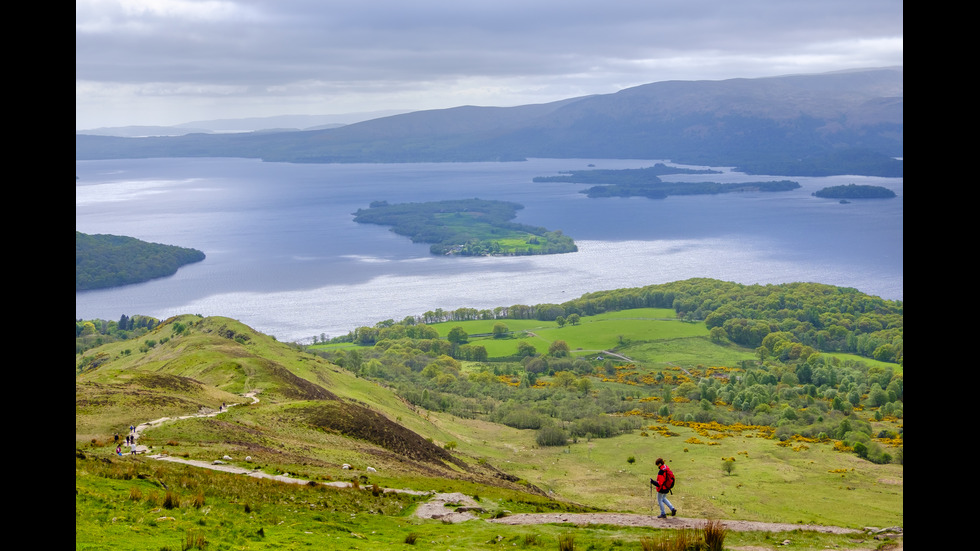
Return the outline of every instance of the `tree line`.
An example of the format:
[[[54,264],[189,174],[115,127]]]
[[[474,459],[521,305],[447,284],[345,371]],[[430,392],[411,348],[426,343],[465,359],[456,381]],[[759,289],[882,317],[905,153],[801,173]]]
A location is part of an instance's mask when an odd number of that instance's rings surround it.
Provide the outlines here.
[[[789,336],[795,346],[779,348],[779,355],[801,354],[804,350],[851,353],[877,360],[902,364],[904,351],[903,338],[903,301],[888,300],[862,293],[855,289],[816,283],[791,283],[772,285],[748,285],[702,278],[669,283],[590,293],[564,303],[518,304],[490,309],[458,308],[453,310],[435,309],[416,316],[409,316],[398,322],[388,319],[372,328],[362,327],[334,340],[339,342],[366,341],[360,338],[365,334],[377,337],[381,329],[398,325],[407,327],[451,321],[505,319],[531,319],[553,321],[571,316],[589,316],[612,311],[648,307],[673,309],[683,320],[704,322],[716,339],[724,338],[741,346],[759,348],[769,333],[781,333]]]
[[[107,343],[121,341],[139,337],[151,331],[160,323],[158,319],[149,316],[139,315],[129,316],[123,313],[118,321],[110,321],[98,319],[86,320],[76,320],[76,354],[81,354],[87,350]]]

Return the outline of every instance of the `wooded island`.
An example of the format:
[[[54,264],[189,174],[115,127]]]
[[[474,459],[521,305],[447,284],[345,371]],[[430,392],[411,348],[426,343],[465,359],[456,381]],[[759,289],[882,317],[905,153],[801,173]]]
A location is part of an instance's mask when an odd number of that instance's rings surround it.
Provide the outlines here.
[[[788,180],[774,181],[733,183],[699,182],[665,182],[660,179],[659,175],[676,174],[719,174],[714,170],[702,170],[671,167],[660,162],[651,167],[635,169],[595,170],[573,171],[560,174],[556,176],[534,177],[533,182],[561,182],[598,184],[580,192],[591,198],[610,197],[645,197],[653,199],[664,199],[672,195],[695,195],[755,191],[787,191],[801,187],[797,182]]]
[[[466,199],[419,203],[407,203],[391,205],[384,201],[373,201],[368,209],[359,209],[354,215],[354,222],[376,224],[392,226],[392,232],[408,237],[414,242],[431,244],[430,250],[433,254],[471,256],[558,254],[578,251],[574,241],[559,230],[551,231],[544,228],[510,222],[524,206],[510,202],[475,199]]]
[[[826,187],[813,193],[814,196],[824,198],[849,199],[874,198],[893,198],[897,195],[891,190],[882,186],[864,185],[859,185],[853,184]]]

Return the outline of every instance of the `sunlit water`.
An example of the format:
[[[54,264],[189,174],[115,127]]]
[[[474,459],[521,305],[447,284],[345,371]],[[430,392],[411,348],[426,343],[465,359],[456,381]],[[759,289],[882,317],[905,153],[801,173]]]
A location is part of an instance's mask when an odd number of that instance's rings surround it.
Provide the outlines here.
[[[76,162],[76,230],[88,233],[109,233],[203,250],[207,260],[181,268],[175,276],[115,289],[76,293],[76,318],[118,319],[122,315],[144,314],[162,318],[181,313],[229,316],[282,340],[306,341],[315,336],[338,336],[360,326],[437,309],[478,308],[567,301],[589,292],[705,277],[750,284],[810,281],[850,287],[889,299],[903,299],[903,179],[857,177],[795,178],[803,187],[794,191],[643,199],[590,199],[578,192],[588,186],[564,183],[533,183],[531,178],[587,168],[639,168],[653,165],[654,160],[535,159],[519,163],[458,163],[302,165],[239,159],[150,159]],[[383,227],[354,223],[352,213],[373,201],[416,202],[477,197],[513,201],[525,206],[515,221],[562,231],[575,239],[579,253],[528,257],[463,258],[432,256],[424,244],[414,244]],[[810,195],[825,186],[848,183],[883,185],[899,194],[896,199],[840,202]],[[664,180],[737,182],[787,179],[781,176],[744,175],[723,168],[724,174],[672,176]]]

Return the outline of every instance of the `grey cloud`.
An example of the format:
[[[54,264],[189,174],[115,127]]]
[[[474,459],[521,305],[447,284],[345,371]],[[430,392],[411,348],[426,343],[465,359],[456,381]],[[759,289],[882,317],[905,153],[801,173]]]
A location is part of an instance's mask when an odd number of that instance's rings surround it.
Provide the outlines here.
[[[121,3],[79,0],[76,4],[76,81],[112,85],[151,83],[167,83],[207,87],[234,87],[271,94],[287,89],[305,89],[323,93],[340,90],[407,90],[470,79],[520,79],[526,87],[542,89],[564,78],[570,83],[606,80],[608,86],[630,85],[667,78],[729,78],[733,76],[757,76],[766,70],[767,59],[799,56],[802,60],[821,55],[830,45],[865,40],[902,39],[903,2],[892,0],[849,1],[705,0],[642,2],[631,0],[497,1],[371,0],[325,2],[321,0],[157,1],[142,7],[140,0]],[[744,59],[751,74],[734,75],[738,59]]]

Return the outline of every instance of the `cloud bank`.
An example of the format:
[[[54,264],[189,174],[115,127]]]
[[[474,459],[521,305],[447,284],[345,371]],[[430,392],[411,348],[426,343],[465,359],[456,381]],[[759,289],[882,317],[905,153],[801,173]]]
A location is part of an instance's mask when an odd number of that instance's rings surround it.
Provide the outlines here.
[[[76,129],[145,124],[168,125],[203,119],[443,108],[461,105],[519,105],[615,91],[631,86],[665,80],[716,80],[899,65],[903,64],[903,3],[899,0],[806,0],[791,2],[776,0],[661,0],[653,3],[630,0],[468,0],[464,2],[435,0],[118,0],[76,0]]]

